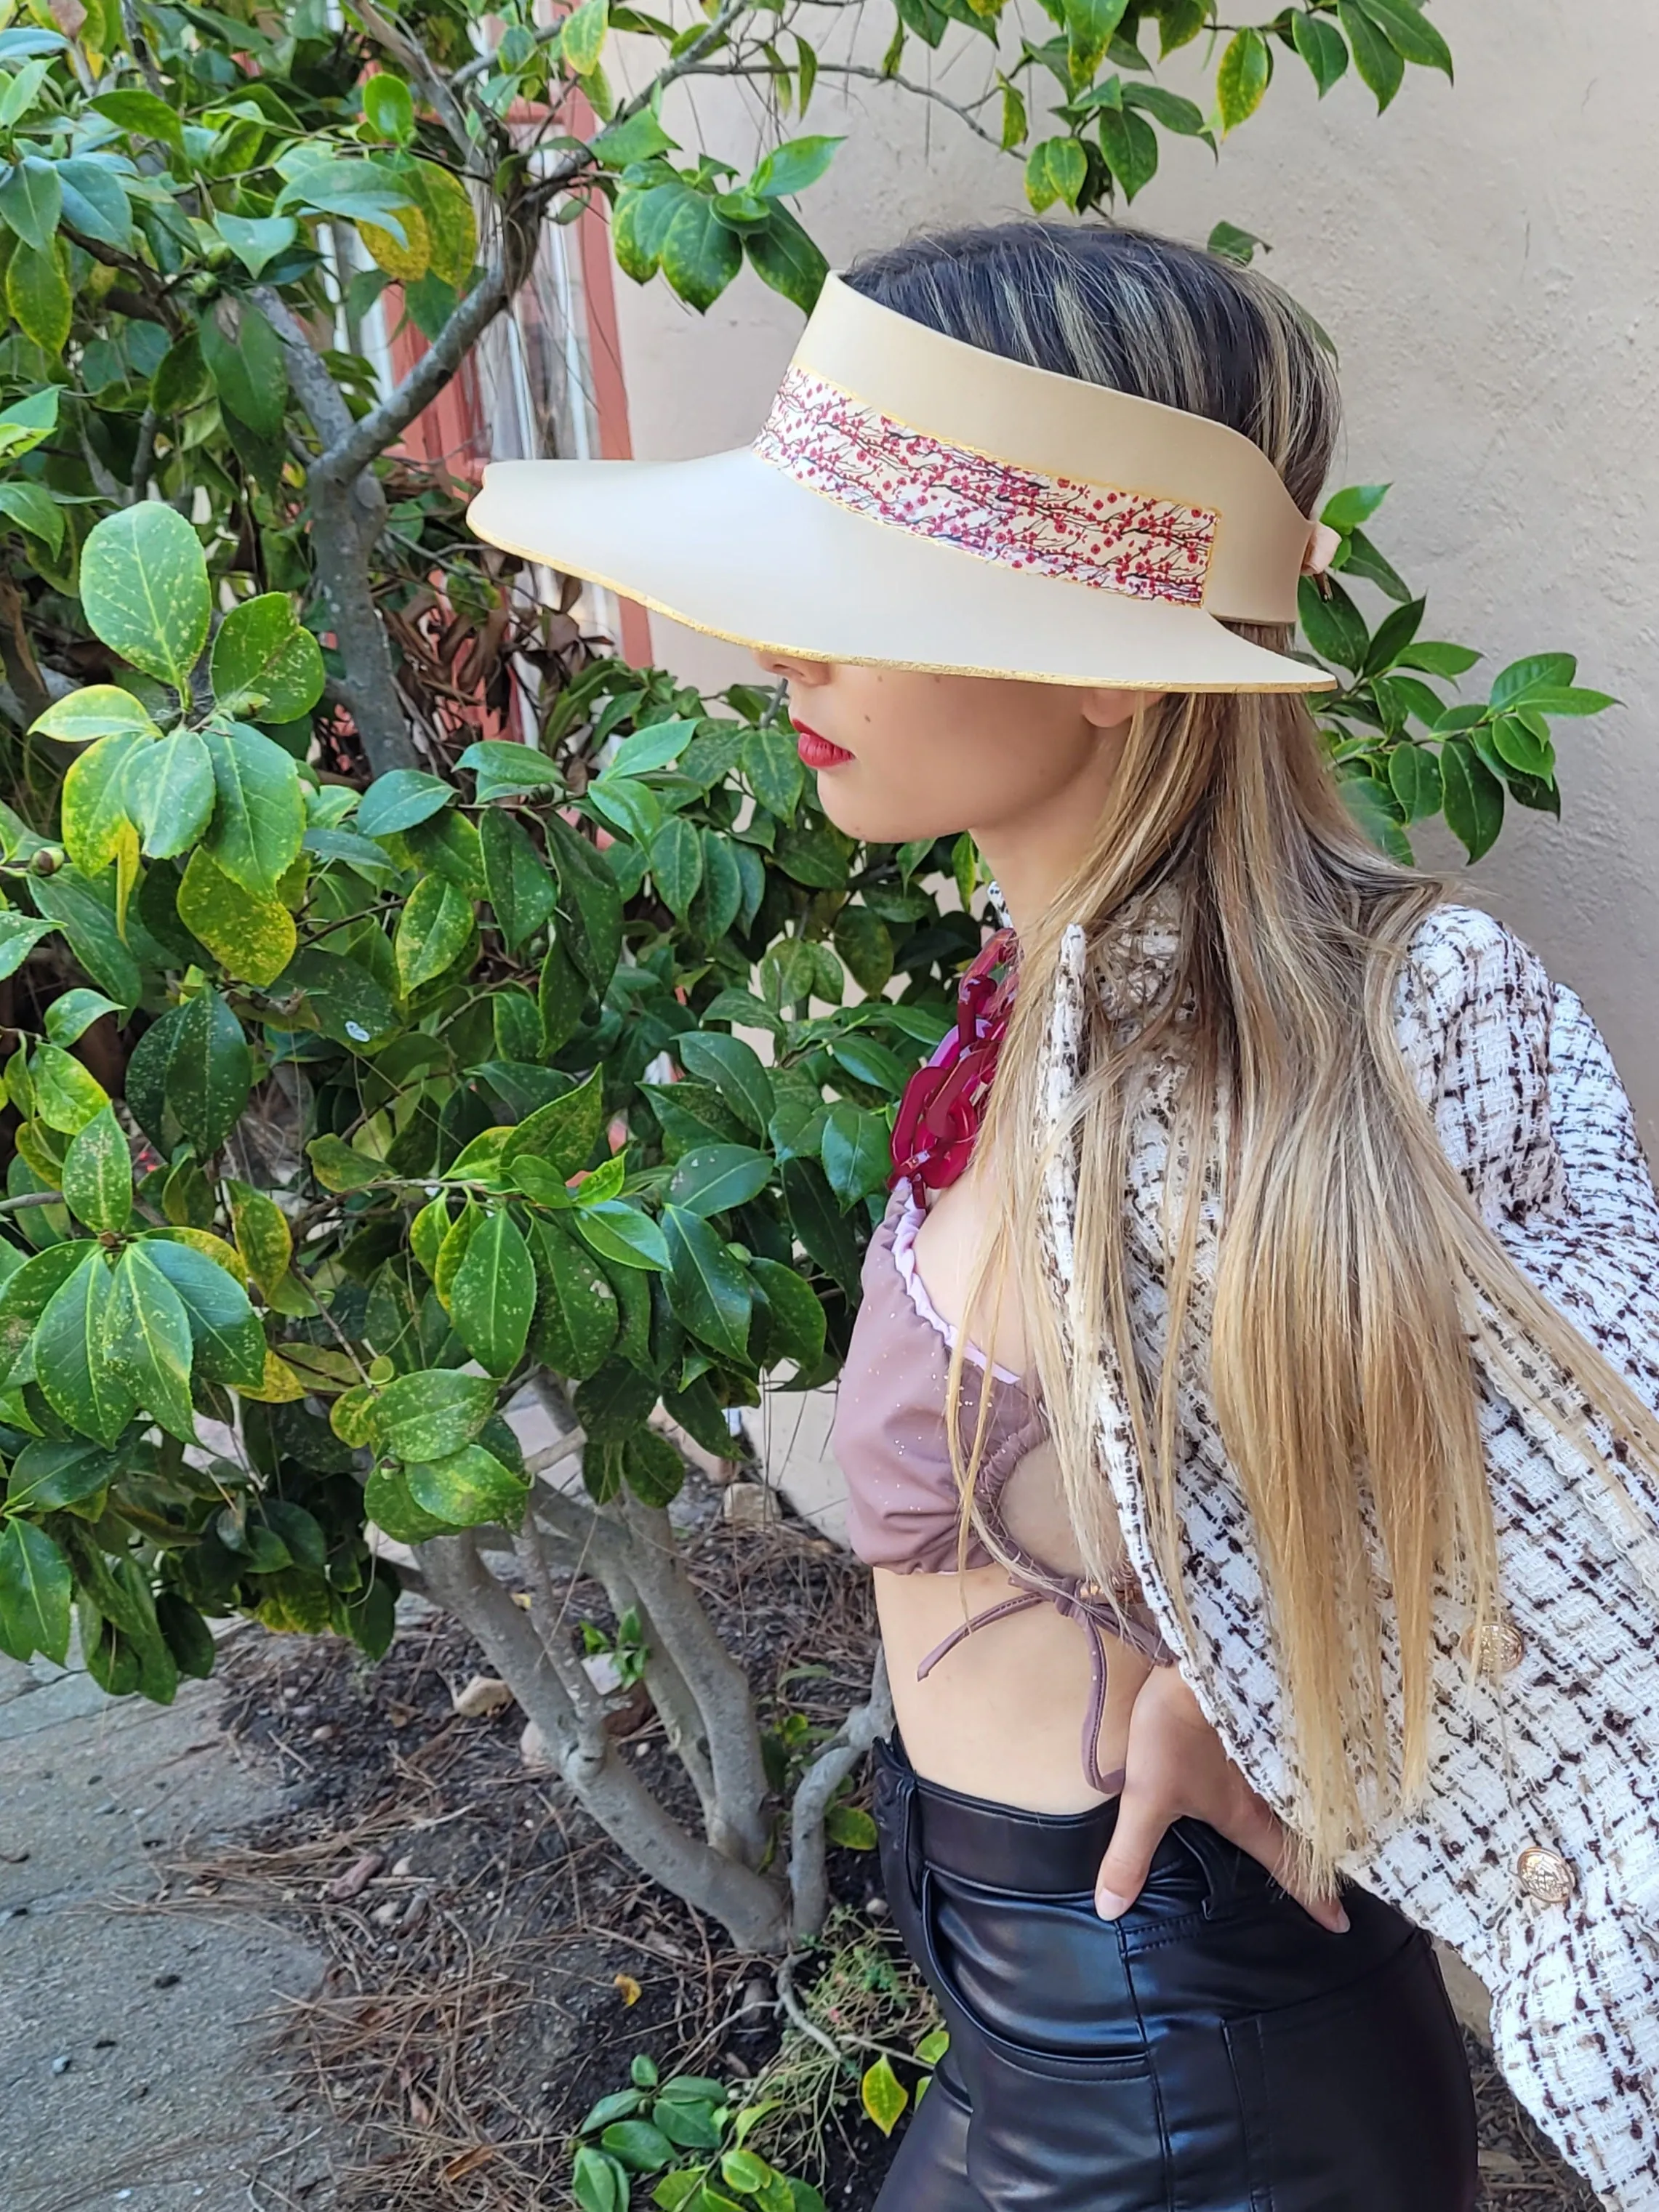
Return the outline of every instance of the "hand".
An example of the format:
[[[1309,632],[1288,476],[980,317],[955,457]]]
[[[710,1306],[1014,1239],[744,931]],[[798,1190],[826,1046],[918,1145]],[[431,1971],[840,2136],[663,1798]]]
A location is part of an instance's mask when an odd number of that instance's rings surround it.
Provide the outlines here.
[[[1288,1831],[1231,1759],[1175,1666],[1156,1668],[1139,1692],[1131,1712],[1123,1786],[1114,1835],[1097,1875],[1095,1902],[1102,1918],[1116,1919],[1132,1905],[1145,1884],[1157,1846],[1173,1821],[1183,1817],[1200,1819],[1267,1869],[1321,1925],[1335,1933],[1347,1932],[1348,1917],[1336,1897],[1309,1894],[1291,1878],[1295,1858]]]

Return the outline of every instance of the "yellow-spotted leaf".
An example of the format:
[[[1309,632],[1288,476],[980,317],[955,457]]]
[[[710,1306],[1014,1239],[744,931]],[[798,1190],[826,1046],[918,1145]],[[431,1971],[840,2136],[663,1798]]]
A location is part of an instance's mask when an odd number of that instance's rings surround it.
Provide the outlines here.
[[[100,738],[70,764],[61,794],[61,830],[64,846],[72,862],[86,876],[98,876],[116,860],[125,835],[131,835],[134,827],[126,810],[125,779],[133,755],[155,742],[138,732],[125,732]]]
[[[417,194],[425,220],[431,272],[454,288],[465,284],[477,256],[477,230],[471,198],[465,184],[453,173],[433,163],[417,160],[407,172]]]
[[[416,283],[428,272],[432,262],[430,239],[423,208],[412,204],[396,209],[394,216],[405,232],[408,243],[402,243],[390,232],[374,223],[361,221],[356,227],[363,245],[376,264],[392,277],[404,283]]]
[[[241,1384],[233,1385],[239,1395],[260,1402],[275,1404],[295,1402],[307,1395],[307,1385],[285,1361],[268,1347],[264,1375],[259,1385],[253,1387]]]
[[[34,1115],[52,1128],[72,1138],[109,1103],[106,1092],[85,1067],[63,1048],[47,1042],[36,1048],[29,1068]]]
[[[330,1425],[336,1435],[354,1449],[373,1445],[376,1437],[378,1393],[367,1384],[358,1383],[336,1398],[329,1412]]]
[[[69,339],[73,305],[66,246],[55,238],[43,250],[16,243],[7,267],[5,283],[7,304],[22,331],[51,358],[61,353]]]
[[[241,1261],[245,1262],[244,1280],[249,1276],[269,1297],[287,1273],[292,1253],[292,1237],[287,1218],[270,1196],[233,1178],[224,1184],[230,1211],[233,1232]]]
[[[887,2057],[884,2054],[865,2072],[860,2083],[860,2098],[865,2112],[884,2135],[890,2136],[908,2103],[908,2092],[897,2078]]]
[[[191,854],[176,897],[179,920],[220,962],[228,976],[263,988],[274,981],[292,959],[298,940],[294,917],[278,898],[252,891],[224,872],[203,848]]]

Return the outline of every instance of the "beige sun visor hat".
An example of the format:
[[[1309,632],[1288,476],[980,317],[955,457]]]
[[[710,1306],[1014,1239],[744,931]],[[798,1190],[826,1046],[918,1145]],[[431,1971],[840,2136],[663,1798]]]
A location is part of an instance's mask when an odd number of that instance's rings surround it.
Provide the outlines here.
[[[1217,422],[1015,362],[941,334],[858,293],[831,274],[802,335],[765,424],[752,447],[673,463],[516,461],[490,465],[467,519],[479,538],[523,556],[598,582],[695,629],[741,643],[817,659],[1076,684],[1193,691],[1314,691],[1335,681],[1322,669],[1265,650],[1230,633],[1224,620],[1289,624],[1296,619],[1297,581],[1321,538],[1257,446]]]

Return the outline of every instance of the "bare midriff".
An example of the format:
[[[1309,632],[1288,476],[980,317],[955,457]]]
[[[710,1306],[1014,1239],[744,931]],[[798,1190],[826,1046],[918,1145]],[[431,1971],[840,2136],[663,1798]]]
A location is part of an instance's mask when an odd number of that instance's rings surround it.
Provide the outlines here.
[[[873,1578],[898,1727],[910,1759],[921,1776],[965,1793],[1041,1812],[1077,1812],[1101,1801],[1079,1765],[1079,1743],[1090,1709],[1091,1674],[1088,1638],[1050,1605],[1035,1605],[964,1639],[921,1680],[917,1668],[956,1629],[1010,1597],[1010,1577],[994,1564],[957,1571],[898,1573],[877,1567]],[[917,1268],[938,1313],[954,1328],[961,1328],[989,1192],[974,1167],[935,1199],[915,1242]],[[1002,1495],[1003,1521],[1020,1547],[1061,1572],[1081,1572],[1083,1564],[1065,1507],[1054,1448],[1045,1442],[1019,1462]],[[1108,1776],[1124,1764],[1130,1710],[1152,1663],[1116,1637],[1108,1637],[1107,1697],[1097,1740],[1097,1769]],[[975,1341],[992,1334],[991,1358],[1012,1372],[1024,1373],[1030,1361],[1020,1315],[1000,1309],[994,1331],[975,1326]]]

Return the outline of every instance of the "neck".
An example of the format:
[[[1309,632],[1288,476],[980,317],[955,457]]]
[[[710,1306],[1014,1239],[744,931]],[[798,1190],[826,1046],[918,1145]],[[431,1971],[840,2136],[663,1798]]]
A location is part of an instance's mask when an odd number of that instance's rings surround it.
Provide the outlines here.
[[[1103,732],[1079,769],[1058,788],[1018,814],[969,833],[998,884],[1010,921],[1017,933],[1027,928],[1054,903],[1088,858],[1117,770],[1127,726]]]

